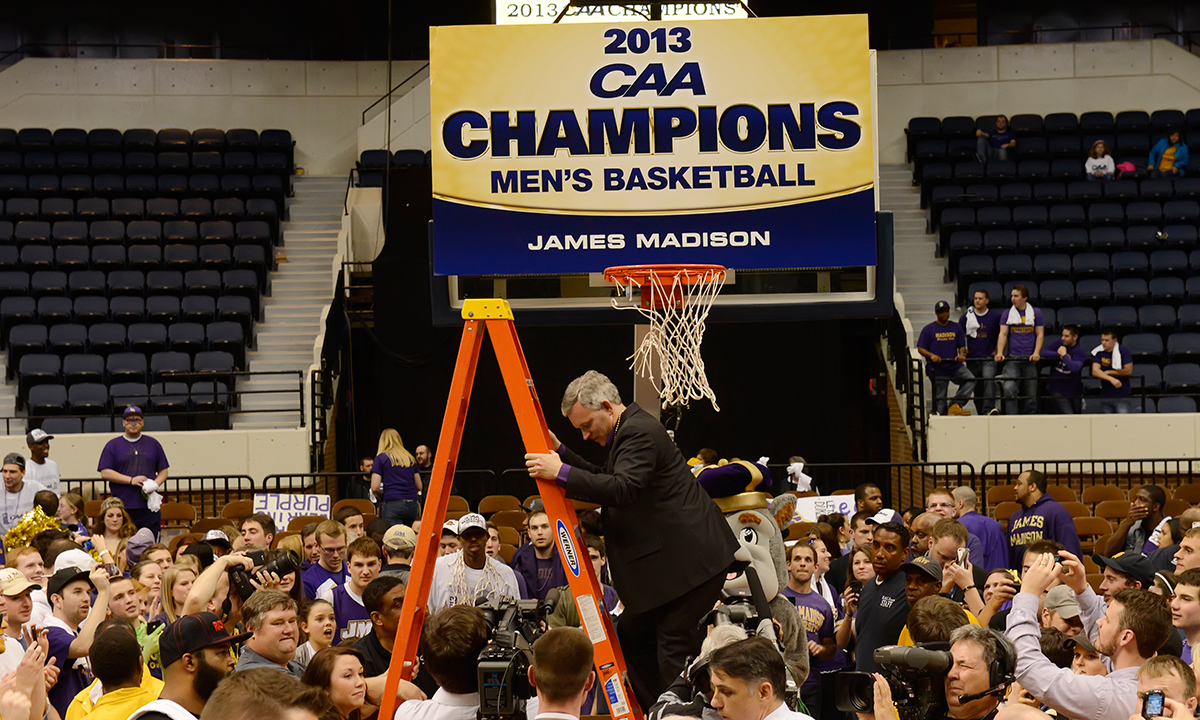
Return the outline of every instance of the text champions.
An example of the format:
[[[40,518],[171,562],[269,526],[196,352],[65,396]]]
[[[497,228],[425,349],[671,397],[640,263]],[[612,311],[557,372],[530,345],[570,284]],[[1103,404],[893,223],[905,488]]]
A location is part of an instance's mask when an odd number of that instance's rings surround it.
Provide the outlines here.
[[[589,95],[602,100],[641,98],[658,101],[637,107],[600,107],[535,111],[524,109],[459,110],[446,115],[440,129],[440,142],[447,155],[457,160],[572,157],[667,157],[679,152],[745,155],[763,150],[781,153],[851,150],[863,139],[859,105],[849,100],[715,104],[698,101],[706,96],[704,73],[699,61],[633,63],[625,61],[606,63],[593,72],[588,82]],[[550,174],[524,172],[510,167],[491,172],[491,194],[562,192],[565,180],[574,180],[566,188],[577,192],[675,189],[812,185],[802,162],[779,163],[753,165],[728,162],[709,167],[656,165],[648,168],[606,168],[596,173],[569,168]],[[685,53],[693,48],[688,27],[659,28],[653,30],[612,28],[604,32],[606,55],[635,55],[647,53]],[[730,173],[730,182],[677,182],[675,177]],[[604,182],[590,182],[598,174]]]

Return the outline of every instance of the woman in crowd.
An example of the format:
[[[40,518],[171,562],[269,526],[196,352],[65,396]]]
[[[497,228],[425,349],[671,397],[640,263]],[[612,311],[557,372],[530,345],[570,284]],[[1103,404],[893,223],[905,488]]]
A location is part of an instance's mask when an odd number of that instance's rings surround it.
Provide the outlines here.
[[[178,619],[189,592],[199,573],[189,564],[178,563],[162,573],[160,594],[162,607],[162,612],[153,619],[162,622],[173,623]]]
[[[1115,162],[1109,153],[1107,145],[1104,140],[1096,140],[1089,151],[1089,155],[1085,163],[1085,172],[1088,181],[1100,181],[1113,179],[1116,170]]]
[[[59,504],[57,516],[66,526],[67,532],[73,532],[85,537],[91,535],[86,525],[85,504],[82,496],[77,493],[69,492],[62,495],[59,499]]]
[[[301,572],[297,564],[297,569],[291,573],[279,576],[279,581],[278,589],[288,594],[297,602],[298,606],[302,606],[306,599],[303,594]],[[280,542],[280,548],[266,553],[269,562],[285,555],[289,551],[283,548]],[[287,539],[294,539],[299,540],[298,536],[293,536]],[[295,556],[298,560],[300,553],[296,552]]]
[[[307,685],[321,688],[325,691],[338,714],[340,720],[359,720],[366,700],[366,683],[363,667],[363,657],[359,651],[347,646],[337,646],[323,649],[314,655],[308,665],[301,681]]]
[[[401,438],[396,430],[388,428],[381,433],[377,455],[372,466],[371,483],[372,494],[379,500],[379,516],[391,525],[400,524],[410,525],[421,517],[421,509],[418,498],[423,486],[414,456],[405,448]]]
[[[1158,543],[1158,548],[1166,548],[1174,545],[1178,545],[1182,539],[1182,531],[1180,527],[1180,520],[1177,518],[1172,518],[1161,525],[1161,530],[1159,534]]]
[[[91,529],[91,534],[95,536],[103,536],[104,546],[114,550],[114,556],[119,556],[123,541],[132,536],[137,530],[122,501],[115,497],[110,497],[103,502],[100,509],[98,521]]]
[[[852,532],[846,517],[840,513],[833,513],[828,515],[822,515],[818,517],[818,524],[828,524],[835,533],[837,542],[835,543],[840,551],[832,557],[836,558],[839,557],[853,547]],[[828,546],[828,538],[825,538]]]
[[[151,589],[154,595],[158,595],[161,588],[161,582],[164,571],[158,563],[148,560],[143,560],[132,567],[130,573],[130,577],[134,580],[142,584]]]
[[[1167,137],[1159,140],[1150,151],[1147,168],[1153,178],[1175,178],[1184,176],[1189,160],[1188,146],[1182,142],[1180,130],[1176,129],[1169,129]]]
[[[875,578],[876,575],[873,564],[873,547],[868,545],[855,548],[852,552],[850,563],[850,567],[852,580],[858,581],[860,586]]]
[[[297,649],[295,660],[302,665],[307,666],[311,659],[319,652],[332,644],[336,623],[333,607],[330,603],[324,600],[314,600],[302,608],[300,628],[308,640]]]

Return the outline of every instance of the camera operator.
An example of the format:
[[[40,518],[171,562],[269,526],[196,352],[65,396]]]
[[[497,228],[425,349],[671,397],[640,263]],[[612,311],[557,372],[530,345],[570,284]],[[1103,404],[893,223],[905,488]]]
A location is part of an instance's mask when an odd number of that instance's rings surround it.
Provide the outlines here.
[[[1117,590],[1106,610],[1103,602],[1087,584],[1084,568],[1077,557],[1061,550],[1057,556],[1046,554],[1038,556],[1024,573],[1021,592],[1015,597],[1008,620],[1007,635],[1018,648],[1016,679],[1036,698],[1061,714],[1076,720],[1125,720],[1137,710],[1136,683],[1137,669],[1163,646],[1172,630],[1170,610],[1162,597],[1140,589]],[[1096,618],[1094,646],[1113,660],[1113,671],[1104,677],[1075,675],[1069,670],[1055,667],[1040,650],[1039,603],[1046,590],[1059,579],[1074,591],[1087,627],[1089,617]]]
[[[723,720],[813,720],[810,716],[790,710],[784,702],[787,670],[782,656],[773,642],[763,637],[753,637],[724,647],[714,651],[709,661],[709,673],[712,690],[711,704]]]
[[[477,664],[480,653],[489,642],[489,630],[484,613],[478,608],[468,605],[454,605],[425,619],[421,642],[423,664],[440,688],[429,700],[409,699],[399,705],[394,716],[395,720],[476,720],[480,707]]]
[[[528,672],[531,685],[536,688],[539,711],[534,720],[561,720],[578,719],[586,696],[597,679],[593,670],[594,649],[591,642],[581,629],[564,627],[549,630],[533,643],[533,660]]]
[[[947,705],[946,718],[954,720],[992,720],[996,715],[1005,690],[1012,681],[1013,662],[1016,652],[1012,644],[999,632],[974,625],[965,625],[956,629],[950,636],[952,664],[944,679],[944,691]],[[859,720],[897,720],[897,715],[889,684],[881,675],[875,674],[874,713],[859,715]]]
[[[646,714],[647,720],[660,720],[674,716],[702,718],[706,720],[717,720],[720,716],[709,703],[711,689],[707,669],[711,654],[717,649],[748,638],[746,630],[739,625],[719,625],[710,627],[709,633],[702,644],[699,656],[677,677]]]

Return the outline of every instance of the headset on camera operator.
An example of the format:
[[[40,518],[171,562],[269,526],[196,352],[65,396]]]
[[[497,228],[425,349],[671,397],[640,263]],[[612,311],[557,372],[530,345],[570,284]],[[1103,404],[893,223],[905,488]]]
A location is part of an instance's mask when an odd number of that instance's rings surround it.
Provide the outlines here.
[[[528,671],[529,683],[536,689],[538,704],[538,715],[530,720],[578,720],[585,697],[597,679],[593,670],[594,649],[586,633],[579,629],[562,627],[549,630],[534,642],[532,663]]]
[[[895,720],[899,718],[945,718],[955,720],[993,720],[1007,688],[1013,682],[1016,663],[1016,651],[1012,644],[999,632],[974,625],[963,625],[951,634],[949,652],[933,649],[940,645],[880,648],[875,657],[890,675],[887,679],[876,672],[873,683],[862,682],[866,679],[861,673],[846,673],[846,682],[839,686],[839,708],[851,705],[859,711],[859,720]],[[905,693],[893,692],[893,684]],[[861,712],[872,707],[873,713]]]

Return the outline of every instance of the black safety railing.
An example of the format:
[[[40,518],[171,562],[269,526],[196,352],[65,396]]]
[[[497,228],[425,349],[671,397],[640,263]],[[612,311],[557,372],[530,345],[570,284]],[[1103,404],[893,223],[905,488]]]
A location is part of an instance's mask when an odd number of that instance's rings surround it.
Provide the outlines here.
[[[923,461],[927,456],[927,434],[924,395],[924,386],[920,363],[911,357],[908,335],[901,316],[897,311],[893,311],[892,317],[885,327],[886,342],[885,346],[887,363],[891,364],[896,391],[901,394],[905,404],[904,411],[905,422],[911,436],[913,448],[913,457]]]
[[[274,474],[264,477],[260,487],[263,492],[279,492],[327,494],[336,498],[347,496],[344,491],[351,480],[363,480],[364,476],[362,472],[314,472],[310,473]]]
[[[1160,24],[1127,24],[1097,25],[1055,28],[1051,27],[1029,27],[1007,30],[981,30],[952,33],[935,33],[928,37],[932,47],[939,48],[957,47],[1074,42],[1093,42],[1163,38],[1178,43],[1174,38],[1188,34],[1178,32]],[[911,45],[916,36],[890,37],[890,45]]]
[[[333,402],[332,383],[331,376],[322,358],[321,367],[312,370],[310,377],[310,400],[309,404],[310,414],[310,470],[317,472],[323,470],[325,455],[325,447],[328,437],[328,424],[326,412]]]
[[[408,75],[403,80],[396,84],[385,94],[379,98],[366,108],[362,113],[362,120],[361,124],[366,124],[367,120],[367,114],[373,109],[390,98],[410,81],[418,75],[425,71],[429,68],[429,63],[427,62]],[[390,127],[386,132],[390,132]]]
[[[970,486],[978,491],[978,474],[969,462],[915,462],[910,463],[810,463],[805,465],[804,473],[812,477],[819,492],[824,495],[850,491],[862,483],[873,483],[882,490],[886,507],[903,508],[913,505],[924,506],[926,493],[936,487]],[[778,484],[783,481],[786,470],[785,465],[771,465],[772,473]]]
[[[1093,459],[1067,460],[1019,460],[986,462],[980,469],[979,477],[985,487],[1013,484],[1022,472],[1034,469],[1045,474],[1049,484],[1070,487],[1080,495],[1084,488],[1093,485],[1109,485],[1128,490],[1146,484],[1156,484],[1170,488],[1196,482],[1200,477],[1200,459],[1173,458],[1111,460]]]
[[[196,509],[196,518],[218,517],[225,505],[232,501],[251,497],[256,487],[255,481],[248,475],[191,475],[167,478],[164,488],[159,491],[163,496],[164,503],[188,503]],[[69,478],[60,480],[60,491],[78,493],[87,500],[106,498],[111,495],[109,481],[97,478]]]
[[[251,60],[280,59],[315,59],[313,46],[217,45],[213,44],[179,43],[166,41],[155,43],[96,43],[69,40],[65,42],[45,43],[24,43],[0,55],[0,68],[28,57],[57,58],[100,58],[100,50],[110,53],[107,59],[228,59]]]
[[[930,379],[935,391],[927,412],[941,412],[935,406],[938,385],[946,385],[944,402],[948,406],[957,403],[965,409],[982,415],[991,406],[1004,415],[1011,405],[1018,411],[1010,414],[1080,414],[1084,412],[1084,402],[1090,415],[1098,408],[1100,413],[1147,412],[1154,395],[1145,392],[1145,377],[1134,375],[1119,378],[1123,384],[1127,383],[1131,390],[1131,395],[1116,397],[1104,397],[1086,392],[1078,397],[1067,397],[1050,393],[1048,389],[1049,378],[1040,374],[1034,378],[1022,378],[1002,375],[1005,364],[983,359],[966,359],[966,365],[975,377],[975,390],[966,401],[959,403],[950,391],[951,386],[958,388],[958,382],[948,378]],[[988,363],[993,363],[996,374],[990,377],[983,375]],[[1029,363],[1025,360],[1008,359],[1006,363]],[[1034,387],[1032,392],[1026,392],[1026,383]],[[924,364],[914,359],[914,365]],[[1050,361],[1043,361],[1041,365],[1046,366]]]

